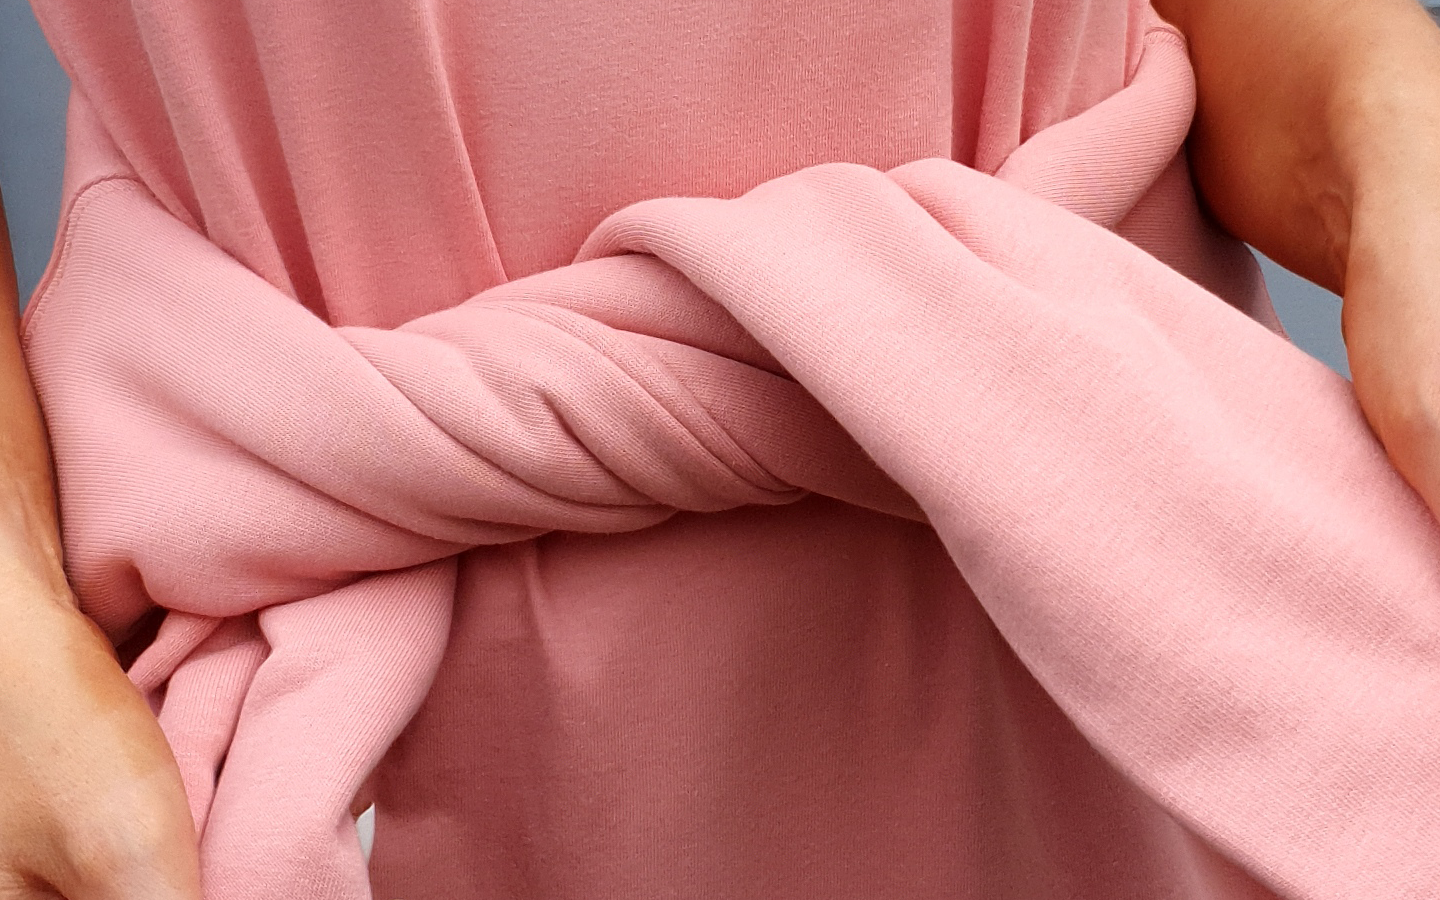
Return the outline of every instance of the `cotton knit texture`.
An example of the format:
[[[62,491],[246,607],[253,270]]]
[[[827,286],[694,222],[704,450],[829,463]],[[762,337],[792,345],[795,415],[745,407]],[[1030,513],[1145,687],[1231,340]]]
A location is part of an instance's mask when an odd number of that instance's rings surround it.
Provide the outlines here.
[[[1250,255],[1200,214],[1182,153],[1195,92],[1183,38],[1138,0],[812,0],[790,4],[481,0],[34,0],[42,24],[73,81],[64,214],[53,263],[25,319],[26,348],[54,442],[68,571],[84,609],[120,647],[176,753],[200,835],[206,900],[404,898],[974,898],[978,900],[1415,900],[1440,896],[1440,528],[1368,430],[1349,383],[1287,342]],[[353,809],[377,803],[376,851],[367,870],[355,837]]]

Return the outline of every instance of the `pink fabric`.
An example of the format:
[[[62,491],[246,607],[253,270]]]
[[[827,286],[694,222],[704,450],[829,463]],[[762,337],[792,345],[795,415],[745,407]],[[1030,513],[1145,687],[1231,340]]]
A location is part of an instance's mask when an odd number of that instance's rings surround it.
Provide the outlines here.
[[[1283,340],[1247,253],[1203,223],[1178,152],[1194,108],[1181,38],[1140,4],[916,4],[907,14],[838,0],[799,14],[638,3],[620,22],[600,3],[537,14],[412,0],[358,11],[343,3],[43,0],[36,9],[75,82],[65,216],[55,261],[26,322],[27,348],[55,443],[70,573],[85,608],[117,642],[146,645],[130,675],[149,694],[180,761],[202,842],[207,898],[503,896],[1409,898],[1440,892],[1440,530],[1367,430],[1346,382]],[[379,805],[376,857],[367,875],[348,811],[357,797]],[[715,173],[706,128],[764,145]],[[589,52],[517,55],[546,23]],[[712,45],[777,71],[715,73]],[[629,133],[660,158],[603,157]],[[628,66],[653,56],[666,63],[623,90]],[[152,642],[142,628],[156,606],[169,610]]]

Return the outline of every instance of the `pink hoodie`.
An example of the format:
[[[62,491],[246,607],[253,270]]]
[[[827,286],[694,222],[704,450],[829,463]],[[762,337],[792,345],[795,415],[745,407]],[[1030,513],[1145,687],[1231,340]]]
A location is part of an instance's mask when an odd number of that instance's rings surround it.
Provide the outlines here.
[[[1180,149],[1194,105],[1183,41],[1142,3],[815,0],[804,4],[483,0],[34,0],[74,84],[65,208],[55,260],[27,319],[27,348],[55,442],[70,574],[86,610],[125,648],[179,758],[202,841],[207,898],[561,898],[1416,898],[1440,896],[1440,528],[1372,439],[1346,382],[1283,340],[1250,256],[1199,216]],[[349,809],[377,802],[377,851],[366,873]]]

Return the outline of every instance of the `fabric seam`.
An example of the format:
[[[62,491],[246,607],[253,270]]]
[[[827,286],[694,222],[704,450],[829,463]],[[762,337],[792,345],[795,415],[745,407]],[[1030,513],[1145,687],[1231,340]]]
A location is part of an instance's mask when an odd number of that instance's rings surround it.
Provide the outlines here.
[[[99,189],[114,184],[129,184],[145,190],[144,184],[132,176],[112,174],[97,178],[81,187],[67,205],[62,217],[61,237],[34,293],[21,318],[21,336],[22,350],[28,350],[39,318],[53,287],[63,276],[69,261],[77,228],[88,206],[100,197]]]

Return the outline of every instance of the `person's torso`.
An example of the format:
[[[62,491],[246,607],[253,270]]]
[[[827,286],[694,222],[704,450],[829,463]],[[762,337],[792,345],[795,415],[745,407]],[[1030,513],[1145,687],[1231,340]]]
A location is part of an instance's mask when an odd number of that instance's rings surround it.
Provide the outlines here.
[[[641,0],[538,4],[499,0],[293,3],[289,0],[34,0],[41,22],[76,84],[80,114],[72,116],[70,191],[122,160],[173,211],[239,260],[335,323],[393,325],[501,282],[568,262],[586,233],[606,214],[636,200],[665,195],[734,196],[767,179],[816,163],[845,161],[885,168],[928,156],[943,155],[991,172],[1030,134],[1090,107],[1123,86],[1135,63],[1149,8],[1141,0],[925,0],[896,4],[843,0],[783,3]],[[98,141],[114,153],[88,153]]]

